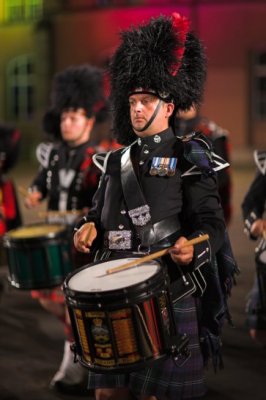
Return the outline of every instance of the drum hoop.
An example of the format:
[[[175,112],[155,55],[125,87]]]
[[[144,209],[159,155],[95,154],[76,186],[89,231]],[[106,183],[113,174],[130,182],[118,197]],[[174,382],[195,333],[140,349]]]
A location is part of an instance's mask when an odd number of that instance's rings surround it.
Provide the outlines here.
[[[91,371],[97,374],[120,374],[135,372],[139,370],[139,368],[146,368],[151,367],[155,364],[157,365],[168,359],[170,355],[170,351],[164,353],[154,357],[151,356],[149,359],[142,360],[141,362],[136,362],[131,365],[121,365],[113,367],[108,367],[98,366],[95,364],[90,364],[85,361],[84,361],[83,357],[77,354],[77,357],[79,361],[83,366],[88,368]]]
[[[3,237],[3,243],[4,247],[9,247],[14,243],[23,243],[23,244],[42,241],[46,240],[48,241],[52,239],[56,239],[66,235],[67,238],[67,230],[65,225],[61,224],[50,224],[52,225],[57,225],[63,228],[55,232],[48,232],[45,236],[45,234],[39,236],[25,237],[13,237],[12,238],[11,233],[19,230],[19,228],[13,229],[7,232]],[[38,226],[48,226],[49,224],[31,224],[29,225],[25,225],[24,228],[28,228]]]
[[[160,267],[158,271],[151,277],[144,281],[122,288],[98,292],[75,290],[68,287],[69,282],[72,277],[81,271],[95,265],[103,264],[102,260],[85,265],[79,268],[68,274],[63,284],[63,290],[66,296],[75,297],[81,300],[86,298],[87,302],[83,304],[90,304],[92,303],[87,303],[89,299],[96,299],[100,301],[104,304],[107,302],[107,306],[111,298],[115,298],[116,301],[127,298],[133,298],[135,299],[141,297],[139,293],[143,293],[143,290],[151,296],[160,289],[166,286],[166,281],[168,278],[166,271],[161,265],[160,261],[157,261]],[[111,258],[105,261],[117,260],[117,258]],[[146,294],[145,298],[148,298]]]

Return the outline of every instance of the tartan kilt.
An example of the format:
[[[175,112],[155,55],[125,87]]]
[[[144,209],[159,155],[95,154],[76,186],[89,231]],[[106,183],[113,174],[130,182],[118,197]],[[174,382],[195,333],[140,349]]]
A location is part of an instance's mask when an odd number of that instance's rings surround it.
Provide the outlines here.
[[[251,329],[262,330],[266,330],[266,310],[261,303],[260,289],[259,288],[258,280],[257,275],[254,280],[253,286],[252,289],[248,295],[248,298],[246,306],[246,312],[247,316],[246,323],[248,328]]]
[[[200,348],[196,307],[196,301],[191,295],[176,302],[173,307],[178,333],[186,333],[189,337],[189,343],[188,347],[191,353],[191,356],[182,367],[176,366],[170,357],[161,363],[157,363],[151,368],[146,368],[139,371],[128,374],[100,374],[89,371],[88,389],[105,388],[117,388],[128,387],[135,396],[155,396],[159,399],[164,398],[174,400],[198,398],[202,397],[206,392],[204,381],[204,373],[203,360]]]

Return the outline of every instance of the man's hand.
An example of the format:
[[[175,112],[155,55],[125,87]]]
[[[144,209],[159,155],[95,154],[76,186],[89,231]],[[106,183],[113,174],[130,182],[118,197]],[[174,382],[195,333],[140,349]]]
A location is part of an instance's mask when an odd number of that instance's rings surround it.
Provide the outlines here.
[[[169,252],[173,261],[178,264],[183,265],[188,265],[193,260],[194,252],[194,247],[193,245],[182,247],[188,240],[184,237],[180,237],[175,243],[173,247]]]
[[[34,191],[34,192],[28,194],[28,195],[24,200],[24,205],[28,208],[30,209],[35,207],[39,205],[41,201],[42,197],[42,193],[38,191]]]
[[[257,219],[252,225],[250,231],[250,232],[254,237],[258,237],[263,235],[263,231],[266,231],[266,220],[262,219]]]
[[[97,231],[93,222],[88,222],[90,223],[85,223],[74,235],[74,245],[77,250],[81,252],[88,253],[90,252],[90,246],[91,248],[93,242],[97,236]]]

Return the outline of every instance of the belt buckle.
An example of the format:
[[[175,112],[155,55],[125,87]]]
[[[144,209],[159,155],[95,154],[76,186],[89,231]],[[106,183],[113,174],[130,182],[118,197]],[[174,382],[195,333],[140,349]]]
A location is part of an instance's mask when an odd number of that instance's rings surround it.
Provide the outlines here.
[[[109,231],[108,234],[108,246],[110,250],[124,250],[131,249],[132,247],[132,232],[129,230],[125,230],[121,231]]]

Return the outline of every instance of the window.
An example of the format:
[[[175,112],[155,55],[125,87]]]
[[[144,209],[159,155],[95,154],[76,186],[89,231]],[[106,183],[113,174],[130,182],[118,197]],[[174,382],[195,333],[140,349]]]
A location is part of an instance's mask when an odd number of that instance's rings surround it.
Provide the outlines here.
[[[27,119],[31,119],[34,113],[35,95],[35,77],[33,56],[29,55],[23,55],[11,60],[7,68],[7,112],[8,118],[12,120]]]
[[[6,11],[5,14],[8,20],[11,21],[19,20],[23,19],[23,1],[21,0],[7,0],[5,6]]]
[[[40,0],[25,0],[25,18],[28,19],[33,19],[40,18],[42,14],[42,1]]]
[[[256,53],[254,57],[253,69],[253,105],[254,115],[256,119],[262,120],[266,120],[266,50],[261,52]]]
[[[15,21],[19,21],[27,19],[33,19],[40,18],[42,13],[43,1],[44,0],[5,0],[5,19],[12,22]]]

